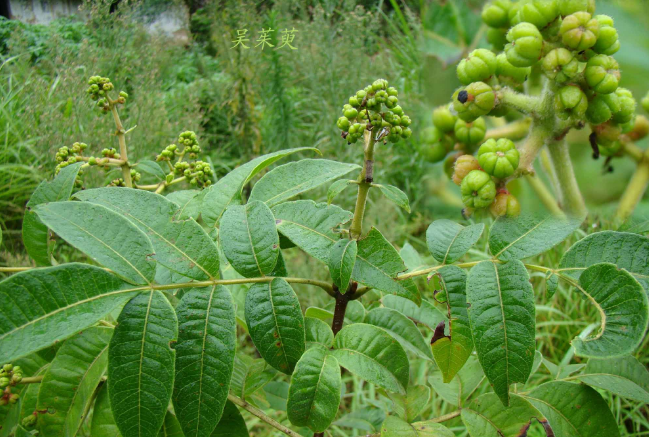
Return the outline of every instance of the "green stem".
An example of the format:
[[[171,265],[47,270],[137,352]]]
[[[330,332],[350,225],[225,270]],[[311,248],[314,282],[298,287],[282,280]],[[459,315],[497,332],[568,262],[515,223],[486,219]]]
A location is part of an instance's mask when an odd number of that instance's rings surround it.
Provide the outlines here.
[[[244,400],[237,397],[231,394],[228,394],[228,400],[241,408],[246,410],[255,416],[278,430],[291,437],[301,437],[300,434],[292,430],[281,424],[267,415],[259,409],[253,406]]]
[[[524,177],[537,195],[546,208],[554,215],[564,215],[557,201],[552,194],[545,185],[540,179],[537,175],[528,174]]]
[[[367,197],[373,181],[374,148],[375,142],[373,132],[367,131],[365,135],[364,160],[364,165],[358,179],[358,193],[355,207],[354,214],[350,228],[350,234],[351,238],[359,239],[362,234],[362,226]]]
[[[485,133],[485,140],[491,139],[506,138],[516,141],[525,138],[530,130],[531,120],[530,118],[524,118],[524,119],[515,121],[506,125],[490,129]]]
[[[545,124],[535,120],[532,124],[530,132],[522,146],[518,149],[520,154],[518,169],[512,178],[520,177],[522,175],[532,173],[534,172],[533,163],[542,148],[551,134],[551,131]]]
[[[114,119],[117,130],[116,135],[117,135],[120,151],[120,159],[125,162],[121,165],[123,178],[124,182],[127,187],[131,187],[133,186],[131,178],[130,167],[128,160],[127,150],[125,138],[125,130],[122,124],[116,107],[116,103],[111,101],[110,106],[111,111]]]
[[[587,213],[587,209],[577,183],[570,157],[568,144],[565,139],[549,145],[549,151],[551,163],[555,170],[559,189],[559,201],[563,209],[568,215],[578,217],[584,217]]]
[[[636,170],[627,186],[618,206],[616,217],[621,222],[625,221],[633,212],[643,197],[649,185],[649,151],[646,151],[643,155],[642,159],[638,164]]]
[[[525,94],[519,93],[511,89],[506,87],[496,93],[499,106],[500,105],[504,105],[529,115],[536,116],[541,106],[541,99],[537,96],[532,96]]]
[[[42,375],[38,375],[40,376],[26,377],[22,378],[22,381],[21,379],[20,384],[26,384],[41,383],[43,379],[44,376]]]

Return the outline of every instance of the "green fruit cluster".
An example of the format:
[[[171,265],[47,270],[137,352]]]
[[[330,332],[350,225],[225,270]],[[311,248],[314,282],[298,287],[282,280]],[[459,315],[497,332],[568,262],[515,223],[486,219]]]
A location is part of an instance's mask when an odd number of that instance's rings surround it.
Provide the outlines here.
[[[94,76],[89,78],[87,92],[91,99],[97,102],[97,106],[105,112],[109,111],[111,107],[111,104],[124,104],[128,98],[128,94],[121,90],[117,99],[112,101],[107,94],[114,89],[114,86],[108,77]]]
[[[375,138],[380,139],[384,138],[394,143],[409,138],[412,134],[410,127],[411,119],[398,104],[398,92],[396,88],[388,86],[388,81],[384,79],[378,79],[370,85],[358,91],[348,99],[348,103],[343,106],[342,115],[337,121],[337,126],[342,132],[341,136],[350,144],[356,143],[362,137],[366,130],[376,132]]]
[[[88,147],[86,143],[75,142],[71,147],[64,146],[58,149],[55,158],[57,165],[55,169],[55,174],[59,173],[61,169],[77,162],[80,162],[84,160],[83,153]],[[80,176],[82,176],[84,172],[79,171],[76,181],[77,185],[81,186],[81,181]]]
[[[191,185],[203,188],[212,184],[212,178],[213,172],[208,162],[198,161],[191,162],[181,161],[174,164],[174,174],[180,176],[184,176]]]
[[[22,371],[19,366],[14,366],[11,364],[4,364],[0,370],[0,390],[2,390],[0,397],[0,406],[4,406],[8,404],[15,404],[19,398],[19,394],[12,394],[10,387],[14,386],[22,381],[23,377]]]

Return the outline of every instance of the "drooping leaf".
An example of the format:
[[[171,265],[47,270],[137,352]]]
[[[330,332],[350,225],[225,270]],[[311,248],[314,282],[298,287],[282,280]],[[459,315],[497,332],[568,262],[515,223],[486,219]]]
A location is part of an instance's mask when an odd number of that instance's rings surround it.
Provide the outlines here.
[[[325,263],[328,262],[331,247],[339,240],[338,236],[334,231],[340,224],[348,222],[352,218],[353,214],[334,205],[318,204],[309,200],[300,200],[292,202],[286,202],[275,206],[272,210],[276,220],[278,231],[311,256]]]
[[[221,419],[216,428],[210,437],[249,437],[249,433],[246,424],[237,407],[231,401],[227,401]]]
[[[51,265],[50,256],[48,248],[48,227],[41,221],[33,210],[36,206],[44,203],[68,200],[70,198],[80,168],[83,163],[78,162],[63,168],[52,181],[42,181],[36,189],[27,204],[27,208],[22,225],[22,236],[25,249],[30,257],[35,260],[38,265]]]
[[[584,339],[576,337],[572,342],[576,355],[599,358],[605,358],[623,355],[631,353],[641,342],[649,322],[649,306],[647,295],[637,280],[624,270],[619,270],[614,264],[603,263],[590,266],[580,275],[579,284],[574,285],[587,296],[591,303],[598,309],[601,319],[600,331],[594,336]]]
[[[113,332],[113,328],[97,327],[92,327],[67,340],[59,350],[44,376],[40,388],[37,404],[37,410],[48,412],[39,415],[38,422],[41,433],[45,436],[77,436],[81,427],[89,404],[93,399],[93,393],[105,372],[108,360],[108,345]]]
[[[467,281],[467,300],[469,320],[478,357],[487,377],[491,383],[495,392],[505,406],[509,405],[509,385],[516,382],[526,383],[532,368],[535,349],[535,309],[533,292],[527,271],[521,261],[515,260],[504,264],[497,264],[490,261],[482,261],[470,270]]]
[[[383,195],[396,205],[404,210],[409,213],[411,212],[409,201],[408,197],[403,191],[396,187],[391,185],[373,184],[373,186],[379,188]]]
[[[331,353],[336,357],[340,365],[358,376],[387,390],[403,393],[408,385],[409,375],[409,361],[401,345],[385,331],[372,325],[361,323],[350,325],[339,331],[334,340],[334,349]]]
[[[109,348],[108,385],[110,400],[115,421],[123,436],[156,437],[163,424],[172,392],[174,377],[174,365],[175,351],[169,346],[177,337],[177,321],[175,312],[161,291],[154,290],[138,295],[126,304],[119,317]]]
[[[444,325],[439,325],[440,332],[436,329],[436,334],[431,342],[432,351],[436,362],[443,374],[445,383],[449,383],[466,362],[473,350],[473,338],[467,310],[466,285],[466,273],[457,266],[446,266],[439,270],[440,281],[445,291],[446,291],[449,323],[449,337],[443,334]]]
[[[279,253],[279,238],[275,224],[275,219],[271,211],[263,202],[254,201],[244,205],[233,205],[228,208],[223,215],[220,231],[221,241],[221,246],[225,255],[235,270],[245,277],[256,277],[269,275],[275,267]]]
[[[566,239],[580,226],[582,219],[551,216],[543,218],[527,215],[523,215],[513,218],[501,217],[493,224],[490,230],[489,241],[490,250],[494,257],[503,261],[527,258],[545,252]]]
[[[406,316],[395,310],[390,308],[375,308],[368,312],[365,318],[365,323],[379,327],[385,330],[401,344],[405,348],[423,359],[432,360],[433,358],[430,347],[424,339],[421,333],[412,320],[408,319]]]
[[[582,374],[578,375],[579,380],[591,386],[609,391],[620,396],[647,404],[649,404],[649,370],[634,357],[629,355],[612,359],[590,359],[587,364]]]
[[[409,386],[405,395],[395,393],[387,392],[388,397],[392,400],[395,413],[404,420],[408,422],[413,422],[425,408],[431,397],[431,391],[430,387],[422,385],[418,385],[414,386]]]
[[[387,416],[381,427],[381,437],[453,437],[455,434],[447,428],[440,424],[432,421],[423,422],[409,423],[398,417],[394,416]]]
[[[484,373],[476,356],[472,354],[461,369],[449,383],[443,382],[443,373],[439,370],[432,371],[428,381],[438,395],[451,404],[461,406],[476,389],[484,378]]]
[[[607,404],[595,390],[586,385],[560,381],[555,381],[541,385],[525,395],[520,395],[527,400],[546,417],[556,437],[585,437],[596,436],[619,437],[618,425]]]
[[[261,178],[254,186],[250,195],[249,201],[256,200],[263,202],[271,207],[295,196],[313,189],[319,186],[343,176],[351,171],[361,168],[357,165],[322,159],[304,159],[276,167]]]
[[[151,241],[155,254],[154,259],[167,268],[181,275],[198,280],[219,277],[219,254],[216,245],[200,225],[192,219],[184,220],[177,220],[177,206],[172,202],[161,195],[143,190],[115,187],[101,188],[81,191],[74,196],[80,199],[104,206],[128,219],[147,235]]]
[[[330,205],[337,196],[347,187],[357,182],[353,180],[338,180],[331,184],[328,190],[327,195],[327,204]]]
[[[205,189],[200,208],[201,215],[207,226],[211,228],[217,225],[228,206],[232,204],[235,200],[240,199],[242,190],[246,183],[262,170],[278,160],[293,153],[310,150],[318,152],[315,148],[295,148],[291,149],[282,150],[258,157],[238,167],[219,180],[218,182]]]
[[[426,300],[422,300],[420,307],[410,300],[405,298],[393,295],[387,295],[382,298],[382,302],[384,306],[398,311],[418,324],[421,324],[427,327],[433,332],[440,322],[447,320],[446,316],[431,303]]]
[[[643,286],[645,290],[649,293],[649,254],[649,238],[637,234],[609,231],[605,231],[592,234],[575,243],[563,256],[560,263],[560,272],[577,279],[585,269],[595,264],[605,262],[614,264],[618,267],[624,269],[634,276]]]
[[[121,437],[121,434],[115,422],[110,405],[108,394],[108,389],[105,383],[99,390],[93,409],[93,413],[90,430],[90,434],[94,437]]]
[[[310,317],[305,317],[306,344],[307,348],[320,344],[328,348],[332,347],[334,338],[330,325],[319,319]]]
[[[269,364],[278,370],[287,374],[291,374],[296,364],[304,352],[306,344],[304,323],[305,324],[298,299],[293,289],[284,279],[276,278],[272,282],[254,284],[247,293],[245,307],[246,322],[253,342],[261,355]]]
[[[176,369],[173,398],[174,410],[186,437],[201,436],[209,437],[219,421],[227,398],[233,370],[236,345],[236,332],[235,309],[231,294],[224,286],[213,286],[206,288],[193,289],[186,292],[176,310],[179,326],[178,341],[175,346],[176,356]]]
[[[357,245],[356,240],[341,239],[332,246],[328,261],[329,270],[334,283],[338,288],[341,293],[345,294],[349,284],[356,260],[357,250]]]
[[[306,426],[315,432],[322,432],[327,429],[335,417],[339,407],[342,385],[339,365],[335,357],[331,355],[325,347],[317,346],[310,349],[303,354],[296,366],[291,379],[287,407],[288,417],[292,424],[299,426]]]
[[[51,229],[70,244],[128,281],[135,284],[147,284],[153,280],[155,273],[155,262],[148,258],[154,254],[153,247],[148,237],[129,220],[103,206],[84,202],[67,201],[37,205],[35,210],[41,220]]]
[[[547,426],[547,420],[542,413],[538,410],[527,400],[515,394],[510,394],[510,407],[503,407],[495,393],[487,393],[478,397],[462,409],[461,417],[471,437],[516,437],[525,436],[531,424],[532,420],[536,420]],[[549,431],[547,436],[554,436]]]
[[[390,294],[394,294],[411,300],[418,305],[421,303],[421,297],[418,289],[412,279],[396,280],[397,275],[406,270],[405,264],[396,250],[377,229],[372,228],[366,237],[358,241],[358,249],[357,258],[352,275],[352,279],[364,285]]]
[[[111,274],[100,268],[83,264],[72,263],[59,266],[27,271],[16,274],[0,282],[0,363],[10,362],[51,345],[95,323],[105,315],[120,307],[137,293],[138,289],[133,287]]]
[[[450,220],[444,219],[433,221],[428,228],[426,234],[426,241],[429,249],[435,260],[443,264],[449,264],[454,262],[461,258],[479,239],[484,229],[484,224],[480,223],[465,227]]]
[[[234,369],[231,382],[230,391],[236,396],[244,400],[250,401],[249,397],[253,395],[258,390],[264,387],[273,377],[277,373],[275,369],[269,366],[265,360],[261,359],[254,359],[244,355],[239,354],[235,356],[234,365]]]

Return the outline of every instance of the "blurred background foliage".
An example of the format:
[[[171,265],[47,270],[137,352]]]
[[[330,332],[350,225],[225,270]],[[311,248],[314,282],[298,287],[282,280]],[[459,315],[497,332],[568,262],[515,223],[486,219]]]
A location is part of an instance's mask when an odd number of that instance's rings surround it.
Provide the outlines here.
[[[368,0],[277,0],[273,1],[191,0],[173,6],[184,6],[186,29],[168,35],[152,31],[149,23],[156,14],[172,6],[168,0],[138,2],[94,0],[84,3],[78,16],[62,18],[44,26],[0,18],[0,226],[3,234],[1,264],[28,265],[19,237],[26,201],[41,180],[53,177],[55,152],[59,147],[83,140],[91,152],[115,146],[114,124],[97,110],[84,92],[89,75],[109,76],[117,87],[130,94],[121,116],[127,129],[137,126],[129,135],[130,160],[151,159],[185,130],[197,131],[204,153],[219,177],[252,157],[280,149],[305,146],[319,147],[326,158],[358,163],[363,157],[360,143],[349,147],[334,124],[348,96],[381,76],[399,89],[400,103],[413,119],[413,137],[407,142],[378,147],[375,180],[401,187],[410,197],[412,211],[409,215],[377,196],[370,197],[368,224],[375,225],[400,248],[409,243],[420,253],[427,253],[423,234],[432,220],[444,217],[461,220],[459,190],[445,175],[442,164],[427,163],[419,153],[419,132],[431,125],[432,109],[448,102],[454,89],[459,86],[454,67],[458,60],[474,47],[488,47],[479,15],[483,0],[372,1]],[[562,286],[551,304],[545,299],[543,277],[532,277],[539,300],[537,308],[538,347],[547,359],[556,364],[574,363],[569,341],[598,320],[593,308]],[[622,45],[616,57],[623,71],[621,86],[631,89],[639,101],[649,88],[649,2],[643,0],[597,0],[598,12],[614,16]],[[579,184],[594,215],[589,220],[589,229],[606,228],[608,212],[616,202],[636,166],[628,159],[615,159],[613,172],[604,171],[601,161],[594,161],[584,132],[570,135],[570,143]],[[389,401],[372,387],[347,374],[344,411],[333,430],[334,435],[363,435],[377,430]],[[649,408],[607,395],[625,436],[649,436]],[[291,275],[329,279],[323,267],[294,249],[287,251]],[[296,29],[293,50],[254,49],[259,29],[273,28],[271,44],[281,44],[281,29]],[[281,407],[288,385],[281,377],[262,389],[259,402]],[[543,210],[532,191],[523,183],[511,188],[527,211]],[[326,305],[326,295],[301,286],[300,295],[304,307]],[[437,416],[451,410],[435,392],[424,417]],[[569,241],[535,261],[544,265],[556,265]],[[415,362],[412,373],[416,384],[427,384],[427,363]],[[250,49],[230,48],[239,29],[248,29]],[[59,261],[75,260],[80,256],[62,245],[56,247]],[[352,209],[355,192],[348,190],[336,200],[341,206]],[[268,429],[255,427],[256,419],[247,417],[255,435],[273,435]],[[88,187],[103,184],[106,174],[86,177]],[[470,254],[473,258],[486,256],[486,240]],[[646,340],[639,358],[646,364],[649,360]],[[243,351],[255,351],[242,333]],[[529,436],[541,435],[540,426],[533,426]],[[432,297],[432,284],[419,284]],[[232,290],[242,298],[245,286]],[[363,302],[380,297],[369,293]],[[314,194],[325,201],[324,190]],[[539,380],[549,379],[547,371]]]

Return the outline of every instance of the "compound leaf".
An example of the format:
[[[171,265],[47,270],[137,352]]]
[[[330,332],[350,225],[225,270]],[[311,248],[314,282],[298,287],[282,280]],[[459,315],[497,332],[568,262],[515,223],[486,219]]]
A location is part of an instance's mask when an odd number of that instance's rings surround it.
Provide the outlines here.
[[[527,271],[521,261],[516,260],[503,264],[497,264],[490,261],[482,261],[470,270],[467,281],[467,299],[469,319],[476,349],[481,365],[495,392],[505,406],[509,405],[509,385],[516,382],[525,383],[530,375],[535,355],[535,315],[534,296]]]
[[[369,324],[359,323],[344,327],[336,336],[334,340],[334,350],[330,352],[336,357],[340,365],[358,376],[387,390],[404,394],[409,380],[409,362],[405,352],[398,342],[382,329]]]
[[[404,315],[393,309],[389,308],[374,308],[365,317],[365,323],[379,327],[386,331],[408,350],[420,357],[429,360],[434,359],[429,346],[424,339],[421,333],[413,321],[409,319]]]
[[[444,219],[433,221],[428,228],[426,234],[426,241],[429,249],[435,260],[443,264],[449,264],[454,262],[461,258],[479,239],[484,229],[484,224],[480,223],[465,227],[450,220]]]
[[[525,399],[515,394],[511,394],[509,407],[503,407],[495,393],[487,393],[478,397],[462,409],[461,417],[471,437],[518,437],[527,435],[527,431],[531,425],[531,421],[535,419],[547,427],[547,421],[543,414]],[[555,436],[549,432],[545,429],[548,436]]]
[[[620,396],[647,404],[649,404],[649,372],[645,366],[634,357],[629,355],[612,359],[590,359],[587,364],[582,374],[576,375],[579,380],[591,386],[609,391]]]
[[[349,284],[356,260],[357,252],[357,245],[356,240],[341,239],[332,246],[328,262],[329,270],[334,283],[338,288],[341,293],[345,294]]]

